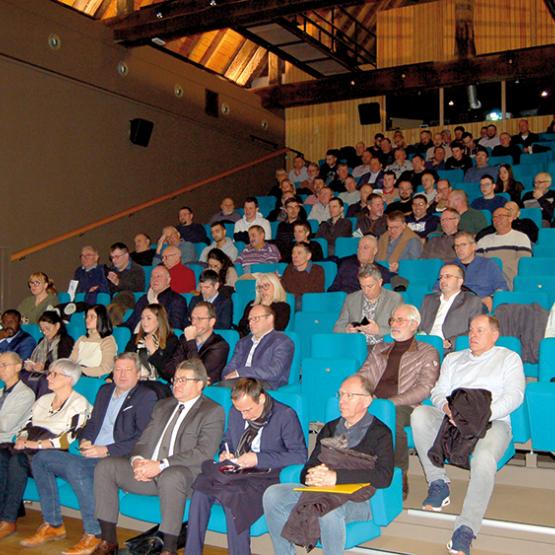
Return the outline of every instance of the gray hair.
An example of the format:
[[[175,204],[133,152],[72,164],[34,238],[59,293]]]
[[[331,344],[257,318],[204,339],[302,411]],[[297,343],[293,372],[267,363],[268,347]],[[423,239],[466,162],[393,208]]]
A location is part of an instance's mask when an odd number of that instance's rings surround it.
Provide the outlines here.
[[[0,353],[0,357],[9,357],[10,361],[14,365],[22,366],[23,362],[23,361],[19,354],[13,351],[5,351],[7,352]]]
[[[81,367],[76,363],[70,359],[66,358],[61,358],[54,361],[49,369],[51,370],[55,369],[65,376],[70,377],[72,381],[72,388],[78,382],[81,376]]]
[[[396,311],[402,308],[403,309],[407,311],[409,319],[416,322],[418,326],[420,325],[421,321],[421,316],[419,311],[417,307],[413,305],[409,304],[400,304],[395,311]]]
[[[358,274],[359,279],[369,278],[373,278],[377,281],[382,279],[382,275],[378,267],[373,264],[363,264],[360,268]]]
[[[141,367],[141,361],[139,355],[135,352],[124,352],[124,353],[117,355],[114,360],[114,364],[119,360],[131,360],[134,364],[135,368],[137,372],[140,371]]]
[[[181,370],[189,370],[193,372],[194,378],[199,381],[203,382],[203,387],[207,387],[209,380],[205,365],[203,363],[200,358],[190,358],[192,359],[185,360],[178,365],[176,369],[176,373]]]

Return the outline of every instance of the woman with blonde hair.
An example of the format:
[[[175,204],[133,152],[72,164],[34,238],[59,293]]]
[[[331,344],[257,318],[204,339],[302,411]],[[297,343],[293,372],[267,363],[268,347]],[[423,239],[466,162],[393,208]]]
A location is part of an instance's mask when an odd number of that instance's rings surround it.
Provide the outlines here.
[[[271,307],[275,314],[275,329],[281,331],[285,330],[289,322],[290,316],[290,307],[286,300],[286,293],[277,274],[273,273],[256,273],[256,292],[255,299],[249,302],[245,308],[243,315],[238,325],[238,331],[242,337],[250,334],[249,322],[248,320],[250,311],[254,305],[260,304]]]
[[[34,272],[29,276],[28,285],[32,295],[27,296],[19,305],[17,309],[21,314],[23,323],[28,323],[33,324],[37,323],[44,311],[55,307],[59,302],[54,284],[44,272]]]

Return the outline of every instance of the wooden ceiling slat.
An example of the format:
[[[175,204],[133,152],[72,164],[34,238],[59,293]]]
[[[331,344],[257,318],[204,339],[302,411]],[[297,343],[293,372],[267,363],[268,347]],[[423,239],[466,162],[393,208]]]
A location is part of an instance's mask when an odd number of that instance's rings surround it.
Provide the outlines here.
[[[239,76],[248,63],[250,59],[256,51],[257,47],[252,41],[246,41],[244,45],[240,49],[238,53],[232,63],[227,70],[224,75],[231,80],[236,81]]]
[[[240,75],[236,80],[236,83],[242,86],[246,84],[258,67],[259,65],[264,63],[268,53],[267,50],[262,47],[258,47],[246,66],[243,70]]]
[[[226,69],[237,54],[244,41],[244,37],[232,29],[227,29],[225,34],[217,49],[206,63],[206,67],[220,74],[224,73]]]
[[[247,41],[247,39],[241,35],[237,35],[241,38],[236,45],[234,54],[229,56],[224,66],[222,67],[221,72],[225,76],[227,73],[241,49],[243,48]]]
[[[227,29],[219,29],[216,33],[211,42],[209,46],[199,61],[200,64],[204,66],[208,66],[212,57],[217,51],[221,45],[227,32]]]
[[[95,19],[101,19],[105,17],[112,4],[115,0],[103,0],[102,2],[94,14]]]

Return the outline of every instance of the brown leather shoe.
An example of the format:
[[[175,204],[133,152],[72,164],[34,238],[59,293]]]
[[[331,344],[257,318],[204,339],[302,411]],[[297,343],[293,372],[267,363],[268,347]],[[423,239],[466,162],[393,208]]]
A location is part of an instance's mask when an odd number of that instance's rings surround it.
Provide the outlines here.
[[[66,535],[66,531],[63,524],[59,527],[53,527],[46,523],[42,523],[33,535],[21,540],[20,545],[24,547],[34,547],[50,541],[56,541],[65,539]]]
[[[16,522],[0,521],[0,539],[2,539],[9,536],[14,533],[15,533],[16,529]]]
[[[61,552],[64,555],[91,555],[100,544],[102,540],[91,534],[85,534],[81,538],[78,543],[71,547]]]
[[[100,544],[94,550],[91,555],[117,555],[118,551],[118,545],[109,543],[103,539]]]

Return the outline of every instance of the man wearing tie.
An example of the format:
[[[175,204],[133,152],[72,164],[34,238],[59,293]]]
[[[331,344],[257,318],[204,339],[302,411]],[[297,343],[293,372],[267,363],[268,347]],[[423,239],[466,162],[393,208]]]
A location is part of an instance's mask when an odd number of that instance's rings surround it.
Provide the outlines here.
[[[162,517],[160,527],[164,540],[163,555],[176,554],[178,536],[181,528],[186,498],[190,492],[191,484],[199,473],[202,462],[213,457],[217,450],[223,433],[224,423],[224,411],[220,406],[202,395],[202,390],[208,382],[206,370],[198,359],[184,361],[177,367],[173,380],[173,397],[161,400],[155,405],[150,422],[134,448],[130,459],[121,457],[105,459],[98,464],[95,470],[94,486],[96,505],[95,516],[100,522],[102,543],[94,550],[94,555],[116,554],[118,550],[116,528],[119,511],[118,488],[132,493],[159,496]]]

